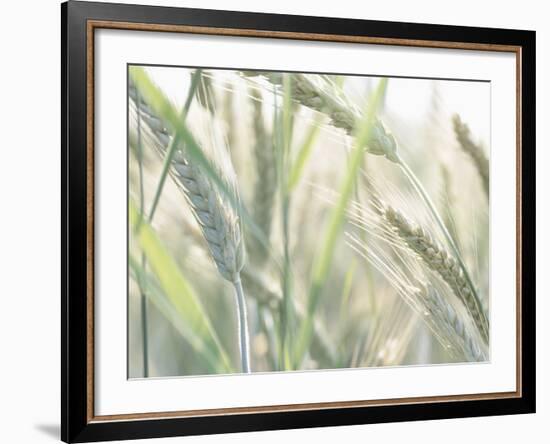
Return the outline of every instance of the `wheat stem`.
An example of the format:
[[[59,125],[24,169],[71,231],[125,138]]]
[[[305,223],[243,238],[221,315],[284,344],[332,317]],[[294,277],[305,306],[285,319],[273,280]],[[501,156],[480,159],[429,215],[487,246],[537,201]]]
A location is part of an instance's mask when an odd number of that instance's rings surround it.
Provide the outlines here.
[[[257,173],[255,182],[253,198],[253,212],[254,218],[258,225],[263,231],[267,239],[270,238],[272,223],[273,207],[276,195],[277,181],[276,168],[273,167],[276,161],[274,149],[271,137],[264,124],[264,118],[262,110],[262,97],[256,90],[252,90],[253,120],[253,125],[255,137],[254,152],[255,164]],[[268,256],[269,250],[263,245],[254,239],[254,248],[249,249],[259,265],[264,264]]]
[[[465,290],[462,292],[466,306],[474,318],[483,335],[484,339],[489,340],[489,328],[487,319],[485,316],[478,294],[457,246],[454,240],[448,231],[431,199],[425,190],[423,186],[409,166],[405,163],[399,155],[397,155],[398,163],[415,189],[424,201],[427,207],[443,234],[448,243],[451,247],[454,255],[461,269],[470,291]]]
[[[275,313],[280,312],[280,307],[283,299],[279,288],[274,288],[266,274],[261,269],[253,268],[250,262],[241,270],[240,275],[244,290],[246,290],[246,295],[254,300],[259,306],[264,307]],[[312,339],[311,352],[313,358],[330,362],[336,362],[336,356],[331,346],[328,333],[325,327],[318,319],[315,324],[315,328]],[[199,230],[187,222],[186,229],[196,243],[200,243],[204,240]],[[295,311],[298,320],[302,320],[305,316],[303,307],[296,303]]]
[[[241,368],[244,373],[250,373],[251,371],[250,363],[249,340],[247,316],[246,302],[240,277],[240,274],[233,283],[235,290],[235,298],[237,310],[238,329],[239,339],[239,345],[241,360]]]
[[[291,95],[301,105],[328,116],[335,127],[342,129],[349,135],[353,135],[357,121],[361,121],[361,111],[349,101],[337,86],[327,81],[327,78],[323,76],[294,73],[293,77]],[[393,136],[379,119],[374,117],[373,126],[365,145],[366,151],[372,154],[385,156],[389,161],[396,162],[397,142]],[[252,77],[261,76],[267,79],[271,83],[280,87],[283,83],[283,77],[282,73],[249,71],[242,71],[243,75]]]
[[[148,341],[148,315],[147,300],[144,283],[139,279],[140,299],[140,310],[141,314],[140,318],[142,331],[142,359],[143,377],[146,378],[149,376],[149,364]],[[138,112],[137,125],[137,146],[139,177],[139,193],[140,217],[143,218],[145,209],[144,202],[143,175],[143,152],[141,128],[141,119],[139,116],[139,102],[137,108]],[[146,269],[146,261],[145,254],[142,252],[141,259],[141,266],[144,273]],[[138,103],[139,101],[139,94],[138,96]]]

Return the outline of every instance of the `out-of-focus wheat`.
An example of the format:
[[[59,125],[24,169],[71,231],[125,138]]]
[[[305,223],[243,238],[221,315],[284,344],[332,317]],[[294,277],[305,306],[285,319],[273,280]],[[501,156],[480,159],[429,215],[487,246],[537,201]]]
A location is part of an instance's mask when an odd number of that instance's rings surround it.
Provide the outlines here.
[[[486,195],[489,196],[489,161],[482,148],[472,140],[469,128],[460,118],[457,114],[453,116],[453,123],[456,136],[460,146],[463,151],[470,156],[479,174]]]
[[[291,96],[299,103],[304,106],[327,115],[335,126],[342,129],[352,136],[355,129],[356,123],[361,120],[361,111],[350,102],[346,98],[326,76],[299,74],[293,74],[292,79],[292,87]],[[375,119],[366,144],[366,150],[371,154],[384,156],[392,162],[398,162],[397,153],[397,142],[391,133],[379,119]],[[272,83],[279,86],[284,82],[282,73],[268,72],[243,71],[244,76],[262,76]]]
[[[252,118],[255,138],[254,149],[254,154],[256,170],[256,177],[253,195],[253,217],[267,239],[270,237],[273,215],[273,207],[277,191],[277,172],[274,166],[276,161],[273,143],[273,137],[265,126],[262,108],[263,103],[261,95],[257,89],[251,89],[253,113]],[[268,251],[266,247],[253,239],[254,245],[249,250],[254,257],[254,261],[259,265],[265,263],[268,255]]]
[[[244,372],[250,372],[249,342],[246,305],[241,282],[241,271],[244,265],[245,254],[241,223],[239,215],[232,203],[219,191],[217,187],[201,169],[198,165],[194,165],[188,161],[185,155],[185,146],[180,146],[173,157],[171,175],[183,191],[187,201],[200,227],[212,257],[221,276],[234,285],[238,318],[242,368]],[[143,119],[157,137],[162,156],[164,155],[173,137],[169,133],[161,118],[156,115],[152,108],[138,92],[135,84],[130,80],[129,85],[129,97],[135,102],[139,100],[139,111]],[[218,167],[217,172],[231,191],[235,193],[234,198],[238,201],[238,193],[233,171],[227,171],[231,167],[229,161]]]

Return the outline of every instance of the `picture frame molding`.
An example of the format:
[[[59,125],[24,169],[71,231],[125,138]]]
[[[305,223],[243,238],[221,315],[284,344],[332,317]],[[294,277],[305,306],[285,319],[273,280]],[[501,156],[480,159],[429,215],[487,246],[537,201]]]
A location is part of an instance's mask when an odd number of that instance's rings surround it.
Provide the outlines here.
[[[70,1],[61,5],[62,137],[62,256],[61,335],[62,339],[61,428],[62,439],[67,442],[81,442],[282,429],[524,413],[535,412],[535,32],[526,31],[298,16]],[[517,390],[512,392],[319,403],[162,412],[104,416],[94,416],[94,31],[105,28],[144,31],[151,31],[341,42],[486,51],[512,52],[516,54],[517,100],[516,163],[517,241],[517,336]]]

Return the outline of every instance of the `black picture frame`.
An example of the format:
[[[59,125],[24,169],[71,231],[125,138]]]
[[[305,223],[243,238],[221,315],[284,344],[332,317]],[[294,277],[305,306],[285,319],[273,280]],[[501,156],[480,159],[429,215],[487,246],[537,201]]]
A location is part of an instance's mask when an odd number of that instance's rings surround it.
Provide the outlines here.
[[[61,5],[61,51],[62,157],[61,172],[62,211],[61,338],[62,342],[61,381],[61,439],[66,442],[82,442],[300,428],[528,413],[535,412],[535,49],[535,32],[528,31],[298,16],[100,3],[70,1]],[[189,417],[156,417],[110,421],[96,419],[90,413],[90,374],[93,370],[88,359],[93,331],[93,309],[87,296],[92,286],[90,272],[90,246],[93,239],[93,225],[90,232],[90,219],[93,214],[93,181],[90,177],[90,160],[88,148],[90,144],[89,120],[92,112],[89,106],[87,83],[91,74],[89,60],[88,42],[90,21],[98,21],[230,29],[245,32],[252,30],[278,34],[283,38],[297,34],[353,38],[364,37],[400,41],[437,42],[440,47],[454,47],[455,43],[487,45],[507,45],[519,48],[520,62],[518,73],[521,79],[519,118],[521,123],[518,194],[521,256],[517,259],[521,277],[517,290],[521,296],[518,308],[520,365],[519,380],[522,393],[490,399],[443,399],[436,402],[413,402],[286,411],[239,412],[227,415],[205,415]]]

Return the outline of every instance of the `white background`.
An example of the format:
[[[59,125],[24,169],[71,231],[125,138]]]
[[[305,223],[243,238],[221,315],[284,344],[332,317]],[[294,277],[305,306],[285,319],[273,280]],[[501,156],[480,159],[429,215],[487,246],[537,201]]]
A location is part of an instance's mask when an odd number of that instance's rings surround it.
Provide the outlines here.
[[[53,442],[57,439],[60,403],[59,396],[59,274],[60,253],[59,244],[59,182],[60,172],[59,141],[59,3],[53,0],[28,1],[19,3],[11,2],[2,6],[0,92],[1,151],[0,176],[1,227],[0,232],[1,287],[0,326],[1,363],[0,368],[0,405],[2,441],[10,443],[32,443]],[[550,115],[548,82],[541,79],[549,79],[550,30],[548,26],[548,12],[543,10],[543,1],[485,2],[463,0],[460,4],[431,1],[356,2],[351,0],[303,2],[280,0],[265,5],[246,0],[227,2],[220,0],[153,2],[148,3],[228,9],[450,24],[533,29],[537,29],[537,88],[538,221],[539,228],[547,225],[550,211],[542,190],[550,186],[549,174],[543,175],[542,167],[549,163],[547,123]],[[499,442],[546,442],[548,438],[547,424],[550,419],[549,384],[547,380],[550,347],[545,343],[550,327],[542,322],[550,305],[544,297],[550,289],[543,273],[546,266],[542,248],[548,248],[548,232],[538,229],[538,248],[538,411],[537,415],[361,426],[206,437],[176,438],[172,442],[198,443],[231,442],[247,443],[264,442],[357,442],[382,441],[390,443],[408,441],[462,443],[466,440],[477,442],[488,440]]]

